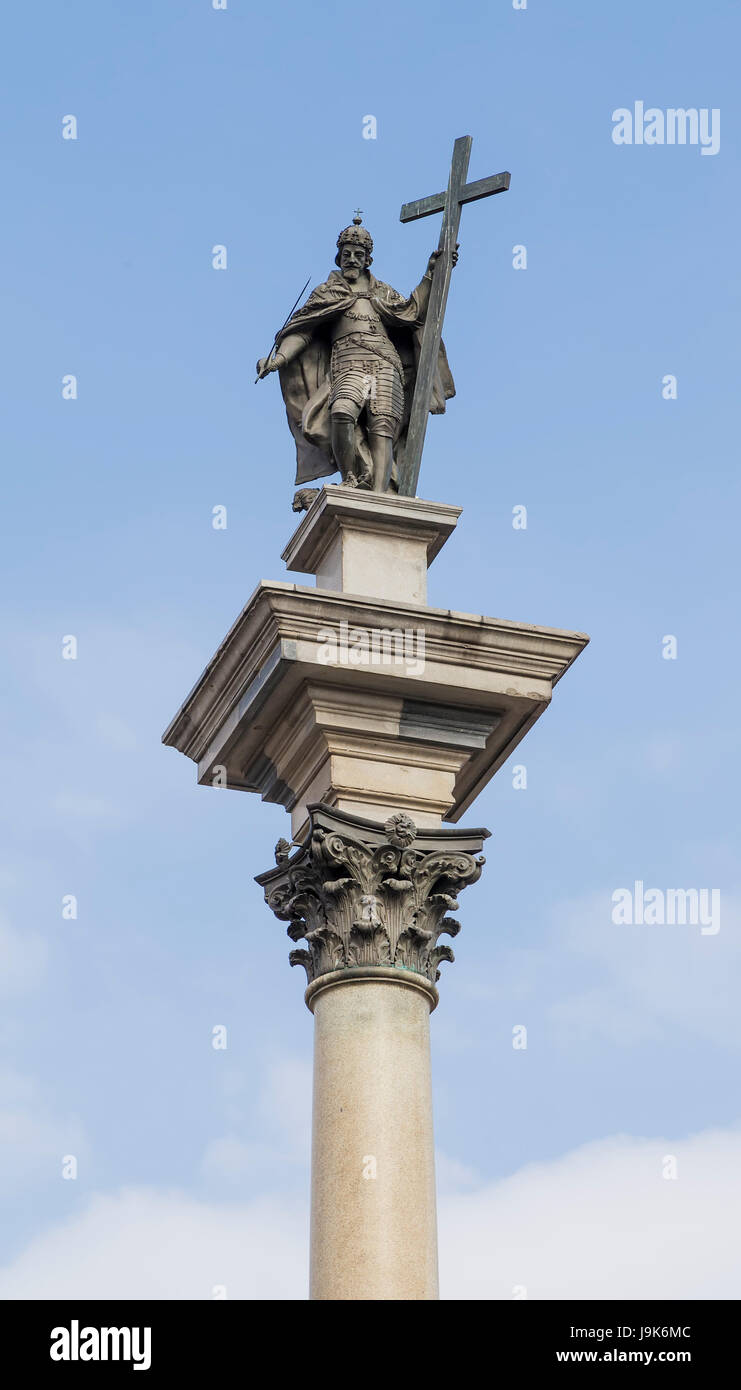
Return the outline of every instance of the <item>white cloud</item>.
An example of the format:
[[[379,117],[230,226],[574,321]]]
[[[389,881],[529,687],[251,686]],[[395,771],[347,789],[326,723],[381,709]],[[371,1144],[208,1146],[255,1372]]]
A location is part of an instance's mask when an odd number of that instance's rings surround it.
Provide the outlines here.
[[[508,1179],[441,1199],[439,1215],[443,1298],[510,1299],[514,1285],[526,1285],[529,1299],[586,1298],[741,1298],[738,1250],[741,1243],[741,1209],[737,1197],[737,1176],[741,1162],[741,1129],[708,1132],[680,1141],[619,1137],[588,1144],[553,1162],[530,1165]],[[231,1298],[294,1299],[307,1297],[308,1217],[305,1201],[283,1197],[220,1205],[197,1201],[177,1191],[127,1190],[93,1198],[83,1214],[37,1238],[0,1276],[1,1298],[209,1298],[214,1285],[225,1284]],[[678,1160],[677,1180],[662,1177],[663,1156],[670,1153]]]
[[[303,1155],[306,1149],[306,1138],[311,1129],[313,1067],[311,1059],[300,1057],[285,1057],[273,1061],[269,1066],[259,1103],[259,1110],[265,1121],[275,1129],[293,1152]]]
[[[560,999],[548,1012],[561,1031],[601,1034],[621,1043],[664,1036],[675,1037],[679,1031],[694,1033],[718,1045],[741,1047],[741,1013],[737,1005],[741,986],[741,905],[737,895],[721,894],[720,929],[717,935],[702,935],[699,926],[618,926],[612,923],[610,894],[566,906],[561,910],[557,935],[560,945],[595,962],[597,978],[594,988]]]
[[[43,937],[29,929],[17,929],[5,920],[0,920],[0,997],[9,998],[34,989],[42,980],[45,974],[48,960],[48,947]]]
[[[54,810],[64,816],[76,818],[96,820],[113,815],[116,810],[115,804],[111,801],[84,792],[74,791],[67,791],[56,794],[52,802]]]
[[[525,1285],[532,1299],[659,1298],[741,1298],[741,1270],[737,1256],[741,1238],[741,1205],[738,1200],[738,1172],[741,1165],[741,1131],[710,1131],[683,1141],[612,1138],[583,1146],[555,1162],[531,1165],[507,1179],[440,1203],[442,1297],[470,1299],[511,1298],[514,1285]],[[677,1180],[662,1177],[662,1162],[667,1153],[677,1157]]]
[[[312,1063],[307,1058],[286,1056],[268,1061],[257,1102],[255,1124],[258,1136],[241,1137],[237,1131],[242,1112],[235,1100],[244,1079],[227,1072],[225,1087],[230,1097],[228,1111],[233,1127],[231,1132],[209,1141],[201,1163],[201,1172],[211,1182],[224,1181],[237,1186],[258,1181],[265,1187],[273,1187],[276,1181],[290,1181],[309,1164],[312,1092]]]
[[[178,1192],[144,1190],[129,1190],[93,1198],[84,1213],[35,1240],[10,1267],[0,1272],[0,1297],[4,1299],[96,1298],[113,1299],[210,1299],[215,1285],[226,1285],[227,1297],[246,1299],[296,1299],[304,1297],[307,1278],[307,1213],[305,1207],[286,1200],[258,1200],[242,1206],[204,1204]]]
[[[97,734],[101,741],[115,751],[120,752],[127,752],[136,750],[138,743],[136,734],[125,721],[118,716],[101,712],[97,718],[95,724]]]
[[[505,951],[497,963],[495,984],[476,982],[467,987],[472,997],[493,999],[522,1006],[537,998],[553,1000],[543,1008],[560,1043],[581,1043],[593,1035],[622,1046],[647,1041],[674,1039],[682,1033],[735,1049],[741,1047],[741,1010],[737,1007],[741,988],[741,899],[738,893],[720,893],[720,929],[716,935],[703,935],[698,925],[616,925],[611,921],[613,888],[623,886],[633,889],[633,881],[627,875],[625,884],[613,885],[590,897],[558,905],[544,946]],[[574,990],[571,980],[578,971],[580,986]],[[679,885],[649,883],[645,885],[665,888]]]
[[[268,1144],[240,1139],[234,1136],[224,1136],[209,1141],[201,1162],[201,1169],[205,1177],[209,1179],[241,1184],[259,1178],[264,1181],[282,1157]]]
[[[4,1188],[20,1186],[38,1181],[39,1177],[58,1179],[62,1185],[62,1158],[73,1153],[81,1162],[88,1155],[89,1147],[79,1120],[74,1117],[63,1118],[53,1112],[34,1080],[10,1069],[0,1070],[0,1180]]]
[[[470,1166],[452,1157],[437,1149],[435,1153],[435,1165],[437,1190],[439,1198],[449,1195],[467,1191],[480,1186],[481,1180],[480,1175]]]

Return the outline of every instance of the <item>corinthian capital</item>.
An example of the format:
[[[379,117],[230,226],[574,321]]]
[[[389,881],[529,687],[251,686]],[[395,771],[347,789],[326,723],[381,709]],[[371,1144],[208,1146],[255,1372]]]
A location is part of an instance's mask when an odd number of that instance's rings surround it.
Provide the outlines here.
[[[461,926],[450,914],[458,909],[457,894],[480,877],[485,860],[480,851],[488,830],[419,830],[407,814],[394,814],[382,825],[319,805],[309,806],[310,829],[300,849],[255,880],[264,888],[266,902],[279,919],[288,923],[288,936],[306,944],[290,953],[290,963],[304,965],[309,983],[326,973],[376,965],[415,972],[433,983],[439,978],[439,962],[455,959],[448,944],[437,945],[441,935],[456,936]]]

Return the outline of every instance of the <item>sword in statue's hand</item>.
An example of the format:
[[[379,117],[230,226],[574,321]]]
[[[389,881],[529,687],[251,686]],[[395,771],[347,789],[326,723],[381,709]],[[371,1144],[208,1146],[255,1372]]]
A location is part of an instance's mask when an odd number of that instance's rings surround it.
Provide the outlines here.
[[[255,384],[269,373],[271,359],[275,351],[278,339],[283,330],[289,322],[297,307],[306,289],[310,282],[311,277],[309,277],[302,288],[295,302],[281,327],[276,334],[273,344],[266,358],[260,359],[257,365],[258,375],[255,380]]]

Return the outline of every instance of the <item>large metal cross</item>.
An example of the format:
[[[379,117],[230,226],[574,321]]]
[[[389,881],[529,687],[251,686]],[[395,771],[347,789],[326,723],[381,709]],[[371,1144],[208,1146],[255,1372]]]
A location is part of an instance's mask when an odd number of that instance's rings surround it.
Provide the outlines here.
[[[443,211],[443,216],[439,242],[440,255],[435,266],[423,333],[404,458],[398,481],[399,494],[415,497],[442,333],[442,329],[460,220],[462,205],[507,190],[510,184],[510,173],[505,172],[466,184],[472,137],[466,136],[455,140],[447,191],[402,205],[400,220],[404,223]]]

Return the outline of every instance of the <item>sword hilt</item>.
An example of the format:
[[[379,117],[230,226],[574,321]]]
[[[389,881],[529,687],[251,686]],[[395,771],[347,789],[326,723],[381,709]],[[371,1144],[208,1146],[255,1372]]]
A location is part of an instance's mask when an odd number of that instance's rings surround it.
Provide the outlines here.
[[[262,379],[268,374],[267,369],[276,347],[276,343],[274,342],[265,360],[265,365],[262,370],[255,379],[253,384],[257,384],[258,381]]]

